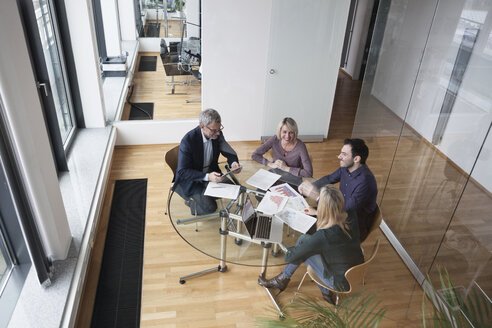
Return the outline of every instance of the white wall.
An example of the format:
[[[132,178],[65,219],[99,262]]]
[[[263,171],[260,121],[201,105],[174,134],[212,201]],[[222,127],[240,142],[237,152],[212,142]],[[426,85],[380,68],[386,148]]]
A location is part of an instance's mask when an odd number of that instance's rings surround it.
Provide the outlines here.
[[[463,18],[474,19],[480,26],[480,32],[452,110],[442,141],[437,147],[441,151],[466,172],[470,172],[492,120],[492,97],[490,86],[492,82],[492,41],[489,37],[492,24],[492,3],[486,2],[461,0],[450,2],[440,2],[426,48],[407,115],[406,122],[427,140],[431,141],[434,132],[460,43],[464,26]],[[403,120],[409,102],[432,17],[432,4],[422,0],[418,6],[416,2],[394,1],[390,11],[391,18],[388,22],[373,88],[373,94]],[[489,173],[484,168],[486,164],[481,162],[473,176],[477,181],[491,190],[492,180]],[[484,154],[490,153],[492,149],[489,141],[483,149]]]
[[[79,1],[66,1],[66,10],[70,33],[75,64],[77,73],[77,77],[80,93],[85,123],[87,128],[100,127],[104,127],[106,122],[101,75],[99,65],[99,59],[92,15],[91,0],[81,0]]]
[[[187,0],[186,3],[185,8],[184,10],[187,22],[192,23],[196,25],[200,25],[199,10],[200,10],[199,5],[199,0]],[[200,35],[198,26],[190,25],[192,24],[187,24],[187,37],[197,37],[197,39]]]
[[[34,78],[17,6],[15,1],[0,1],[0,43],[7,46],[0,51],[0,93],[6,113],[20,164],[21,173],[27,188],[28,195],[43,245],[48,255],[55,260],[66,259],[71,240],[71,235],[59,187],[58,181],[39,97]]]
[[[137,40],[137,34],[135,22],[136,22],[135,18],[134,1],[132,0],[118,0],[118,5],[120,25],[121,40],[128,40],[130,41]]]
[[[121,46],[120,27],[117,0],[107,0],[100,2],[101,6],[101,10],[104,29],[106,49],[108,56],[118,56],[122,55]]]
[[[114,122],[113,124],[117,129],[118,132],[116,141],[116,145],[142,145],[151,144],[174,143],[179,143],[184,135],[189,131],[198,125],[198,118],[196,119],[191,119],[151,121],[137,121],[122,121]],[[227,134],[226,136],[227,140],[230,140]]]
[[[263,114],[268,42],[270,26],[271,0],[234,1],[218,0],[207,0],[202,2],[202,98],[203,108],[215,108],[221,115],[225,128],[224,132],[228,140],[258,140],[261,135],[262,120]]]

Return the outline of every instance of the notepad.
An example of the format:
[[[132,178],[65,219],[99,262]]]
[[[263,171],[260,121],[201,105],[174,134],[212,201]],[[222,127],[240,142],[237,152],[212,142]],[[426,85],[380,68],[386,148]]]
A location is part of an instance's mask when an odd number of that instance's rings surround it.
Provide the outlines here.
[[[204,193],[204,195],[213,197],[231,199],[235,199],[238,197],[240,190],[240,186],[226,183],[221,183],[209,182],[206,189]]]
[[[245,182],[250,185],[266,191],[267,190],[280,178],[280,175],[272,173],[263,169],[260,169],[252,176]]]

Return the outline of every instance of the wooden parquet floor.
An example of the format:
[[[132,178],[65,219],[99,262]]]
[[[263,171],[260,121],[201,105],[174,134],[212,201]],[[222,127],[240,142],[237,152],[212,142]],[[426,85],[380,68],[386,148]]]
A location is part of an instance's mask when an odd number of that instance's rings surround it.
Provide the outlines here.
[[[164,213],[168,191],[171,185],[172,173],[164,161],[165,152],[175,145],[134,146],[117,147],[114,154],[110,178],[103,213],[100,224],[104,228],[110,204],[111,192],[116,179],[148,178],[144,264],[141,322],[141,327],[254,327],[256,318],[276,316],[269,298],[261,286],[256,285],[260,268],[229,265],[227,273],[214,273],[189,280],[182,286],[178,282],[180,276],[216,266],[217,261],[197,251],[180,238],[174,229],[169,219]],[[385,237],[378,230],[378,236],[382,241],[380,250],[366,277],[367,291],[375,293],[387,310],[386,316],[380,327],[419,327],[421,318],[422,291]],[[341,139],[336,139],[322,143],[308,144],[308,148],[314,159],[314,169],[318,177],[335,170],[337,164],[327,164],[321,159],[334,158],[340,149]],[[91,300],[95,291],[94,278],[97,284],[97,263],[101,259],[93,255],[94,264],[88,278],[91,287],[86,287],[77,327],[86,327],[90,324]],[[279,297],[280,304],[288,304],[303,274],[303,270],[299,269],[293,277],[290,285]],[[249,159],[253,150],[261,143],[257,142],[236,142],[231,144],[237,151],[241,159]],[[305,282],[302,290],[305,294],[320,298],[320,293],[314,283]],[[268,277],[281,272],[281,266],[268,269]],[[364,243],[365,247],[370,249],[375,241],[371,238]],[[97,240],[94,253],[101,247],[102,240]]]
[[[166,76],[164,68],[160,56],[158,52],[143,52],[138,55],[133,81],[134,90],[130,101],[134,103],[154,103],[154,111],[153,120],[162,120],[192,118],[198,117],[201,110],[201,82],[195,80],[193,76],[175,76],[174,81],[188,82],[193,81],[193,83],[185,85],[176,85],[174,94],[171,93],[171,86],[166,83],[171,81],[171,77]],[[137,71],[141,56],[157,56],[157,60],[156,71]],[[122,120],[128,120],[130,113],[130,105],[126,103],[123,109]],[[191,100],[197,98],[199,100],[188,103],[185,100]]]

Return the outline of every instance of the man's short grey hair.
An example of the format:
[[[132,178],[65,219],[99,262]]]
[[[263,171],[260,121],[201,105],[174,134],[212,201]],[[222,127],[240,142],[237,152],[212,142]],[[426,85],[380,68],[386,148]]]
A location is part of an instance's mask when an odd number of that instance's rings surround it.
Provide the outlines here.
[[[221,118],[219,113],[215,110],[211,108],[210,108],[201,112],[199,118],[199,123],[204,125],[204,126],[208,127],[209,124],[214,123],[221,123]]]

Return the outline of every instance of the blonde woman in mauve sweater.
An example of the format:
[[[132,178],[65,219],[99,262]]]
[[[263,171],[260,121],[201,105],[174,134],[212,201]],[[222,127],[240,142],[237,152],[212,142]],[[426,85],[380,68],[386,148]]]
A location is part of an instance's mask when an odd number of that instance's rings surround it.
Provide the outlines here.
[[[312,165],[305,145],[301,140],[297,139],[298,129],[296,122],[291,117],[285,117],[279,124],[276,135],[271,137],[262,145],[255,150],[252,155],[252,159],[261,164],[287,172],[295,176],[304,177],[312,177],[313,173]],[[273,151],[273,161],[267,160],[263,155],[272,148]]]

